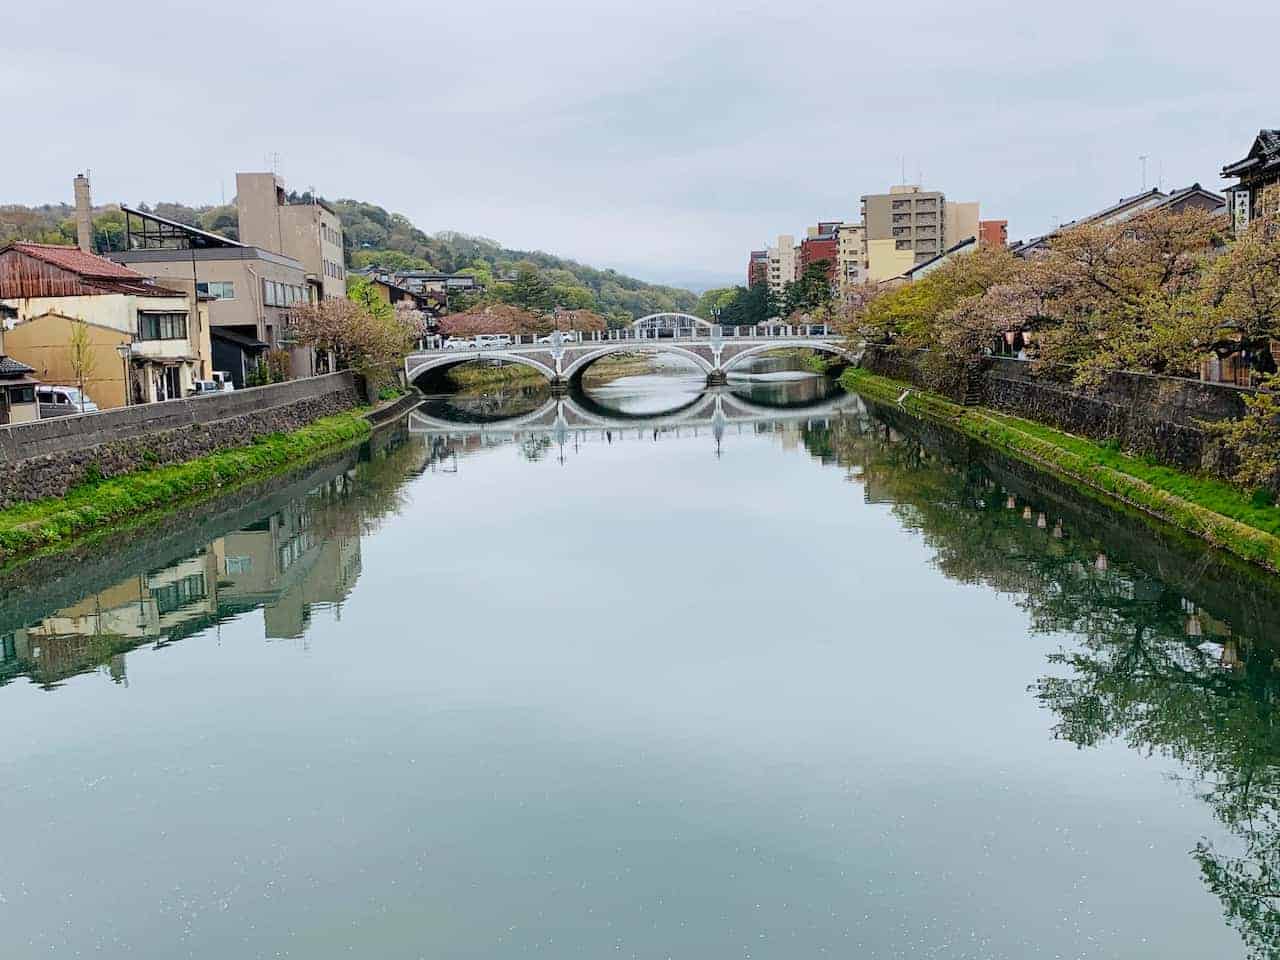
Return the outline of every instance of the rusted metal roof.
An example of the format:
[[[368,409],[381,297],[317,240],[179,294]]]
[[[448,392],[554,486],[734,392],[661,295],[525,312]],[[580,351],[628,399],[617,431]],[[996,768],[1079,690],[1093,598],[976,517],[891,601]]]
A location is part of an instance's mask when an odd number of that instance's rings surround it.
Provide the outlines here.
[[[73,247],[19,241],[0,249],[0,299],[79,296],[119,294],[153,297],[179,297],[185,294],[158,285],[143,275],[129,268]]]

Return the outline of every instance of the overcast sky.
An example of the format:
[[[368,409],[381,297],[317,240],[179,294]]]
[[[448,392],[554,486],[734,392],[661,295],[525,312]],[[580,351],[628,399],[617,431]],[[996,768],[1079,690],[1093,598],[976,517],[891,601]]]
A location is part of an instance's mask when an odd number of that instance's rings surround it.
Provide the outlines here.
[[[6,133],[0,152],[0,202],[70,201],[73,173],[91,168],[95,201],[208,203],[233,194],[236,170],[277,167],[290,186],[371,201],[405,214],[426,231],[455,229],[668,281],[741,278],[748,250],[821,219],[856,219],[860,194],[884,191],[905,173],[956,200],[980,200],[983,217],[1009,219],[1011,238],[1036,234],[1142,188],[1139,154],[1149,154],[1148,181],[1218,187],[1220,166],[1245,154],[1258,127],[1280,125],[1272,55],[1280,28],[1276,0],[1244,0],[1230,5],[1164,0],[1017,4],[994,0],[886,3],[708,0],[701,2],[582,0],[335,3],[330,0],[169,0],[163,3],[46,0],[6,6],[0,30],[0,110]]]

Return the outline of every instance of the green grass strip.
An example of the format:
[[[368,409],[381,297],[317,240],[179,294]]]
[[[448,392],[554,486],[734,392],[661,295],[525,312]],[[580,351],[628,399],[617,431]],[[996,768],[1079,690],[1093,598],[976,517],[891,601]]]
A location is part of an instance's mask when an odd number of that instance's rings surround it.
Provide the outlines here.
[[[1280,573],[1280,508],[1255,504],[1248,495],[1223,481],[1162,466],[1033,421],[983,409],[962,406],[909,385],[851,367],[841,378],[842,385],[872,399],[895,405],[905,389],[911,392],[900,405],[910,413],[941,421],[1001,451],[1143,511],[1245,559]]]
[[[282,469],[336,447],[365,439],[372,428],[359,412],[347,412],[323,418],[294,432],[265,435],[244,446],[204,456],[184,463],[148,469],[87,483],[70,490],[65,497],[39,500],[0,511],[0,567],[55,546],[65,546],[98,529],[131,520],[149,512],[216,495],[227,488]]]

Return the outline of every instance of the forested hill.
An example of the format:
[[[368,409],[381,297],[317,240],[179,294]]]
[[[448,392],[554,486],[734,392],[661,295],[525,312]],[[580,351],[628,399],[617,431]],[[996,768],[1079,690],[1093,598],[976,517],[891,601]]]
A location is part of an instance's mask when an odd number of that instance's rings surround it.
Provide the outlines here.
[[[343,222],[348,268],[360,269],[373,265],[394,269],[414,269],[475,273],[488,283],[513,275],[521,263],[533,264],[552,291],[557,303],[566,307],[597,310],[601,314],[618,318],[668,310],[692,311],[698,299],[690,290],[650,284],[611,270],[602,270],[543,252],[511,250],[492,240],[451,231],[428,234],[414,225],[407,217],[363,201],[345,199],[331,202]],[[19,239],[58,243],[75,243],[73,210],[67,203],[36,206],[0,205],[0,244]],[[145,207],[158,215],[237,239],[237,220],[234,205],[192,207],[176,203],[158,203]],[[101,250],[121,249],[123,242],[123,216],[114,206],[95,209],[95,241]],[[311,199],[305,193],[293,199]]]

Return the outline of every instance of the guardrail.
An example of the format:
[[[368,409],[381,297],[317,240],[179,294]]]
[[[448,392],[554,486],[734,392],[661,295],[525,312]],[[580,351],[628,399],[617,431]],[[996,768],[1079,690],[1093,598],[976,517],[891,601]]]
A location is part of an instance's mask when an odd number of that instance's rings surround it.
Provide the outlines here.
[[[689,334],[674,334],[670,331],[625,329],[585,332],[573,339],[566,338],[561,341],[561,346],[567,348],[584,344],[630,341],[664,341],[678,343],[708,343],[716,340],[749,339],[795,339],[802,338],[826,339],[841,336],[827,324],[802,324],[798,325],[781,325],[710,327],[704,332],[697,330]],[[471,338],[457,338],[467,340],[466,346],[451,348],[444,347],[446,338],[438,335],[425,339],[423,352],[447,349],[483,349],[487,351],[526,346],[552,346],[551,339],[546,336],[512,334],[508,343],[488,343],[481,346]]]

